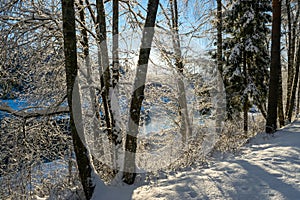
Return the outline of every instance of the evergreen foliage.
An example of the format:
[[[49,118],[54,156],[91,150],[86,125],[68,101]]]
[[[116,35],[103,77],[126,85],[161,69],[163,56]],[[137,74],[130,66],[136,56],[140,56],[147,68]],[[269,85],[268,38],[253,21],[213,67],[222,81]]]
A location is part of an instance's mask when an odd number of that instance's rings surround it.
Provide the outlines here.
[[[260,106],[265,104],[267,95],[267,83],[269,75],[268,71],[270,60],[268,39],[270,32],[268,25],[271,21],[271,1],[251,0],[253,1],[233,0],[224,14],[224,21],[223,28],[225,38],[224,39],[223,46],[225,61],[223,76],[226,88],[228,117],[230,118],[241,110],[242,107],[246,102],[250,107],[253,103]]]

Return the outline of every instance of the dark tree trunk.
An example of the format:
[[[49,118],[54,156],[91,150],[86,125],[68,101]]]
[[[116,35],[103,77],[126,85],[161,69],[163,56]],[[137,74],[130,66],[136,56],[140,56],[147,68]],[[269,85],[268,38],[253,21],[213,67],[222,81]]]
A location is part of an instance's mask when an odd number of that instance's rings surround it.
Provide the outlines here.
[[[223,59],[222,44],[223,40],[222,35],[222,23],[223,19],[222,14],[222,0],[217,0],[217,64],[219,75],[217,75],[217,79],[218,83],[217,82],[218,91],[217,98],[218,103],[216,111],[216,131],[219,135],[221,133],[222,129],[222,124],[223,114],[225,113],[222,112],[223,106],[221,91],[223,90],[223,84],[224,86],[223,79]]]
[[[80,42],[82,46],[83,52],[83,59],[85,63],[85,67],[87,71],[87,80],[89,87],[90,96],[93,110],[96,113],[93,113],[96,117],[99,121],[100,119],[100,115],[98,111],[99,109],[99,105],[97,100],[96,97],[95,89],[93,88],[92,87],[93,82],[92,77],[92,72],[89,53],[89,48],[88,33],[85,26],[86,25],[85,18],[84,5],[83,0],[79,0],[79,14],[80,20],[82,25],[80,25],[80,31],[82,38]],[[95,131],[98,127],[97,128],[97,123],[94,123],[94,127],[93,130]]]
[[[119,93],[119,91],[117,85],[119,81],[119,49],[118,51],[119,45],[119,0],[113,0],[113,13],[112,32],[113,36],[112,47],[112,74],[112,85],[113,91],[115,96],[118,97]],[[122,148],[122,137],[123,139],[121,128],[116,125],[120,123],[120,119],[115,118],[114,116],[119,116],[120,110],[119,104],[116,104],[117,106],[111,108],[112,110],[112,118],[113,136],[114,134],[113,140],[114,162],[114,166],[115,172],[116,174],[119,170],[121,166],[118,166],[118,162],[120,156],[121,158],[120,151]]]
[[[105,118],[106,125],[108,134],[111,141],[112,141],[113,135],[112,128],[112,124],[110,108],[109,91],[111,86],[110,82],[111,82],[109,66],[108,51],[107,47],[106,34],[106,24],[105,15],[104,4],[103,0],[96,0],[97,14],[98,12],[97,19],[97,26],[99,41],[98,39],[98,44],[100,49],[99,68],[101,69],[100,73],[102,73],[100,75],[102,94],[101,93],[103,103]]]
[[[111,104],[112,87],[110,71],[109,64],[108,50],[107,46],[106,33],[107,35],[106,26],[105,11],[104,4],[104,0],[96,0],[96,5],[98,14],[97,18],[98,22],[98,35],[99,39],[100,57],[99,59],[102,70],[100,75],[101,85],[103,91],[101,96],[102,96],[103,103],[105,116],[106,125],[108,136],[112,146],[111,150],[111,154],[112,162],[114,166],[114,173],[116,174],[118,171],[116,163],[117,158],[116,157],[116,149],[121,145],[122,141],[121,131],[116,126],[113,110]]]
[[[75,25],[75,21],[74,0],[62,0],[63,27],[64,43],[65,65],[66,74],[67,90],[67,94],[68,102],[70,113],[70,125],[74,148],[76,156],[77,163],[79,174],[86,198],[86,199],[90,199],[92,197],[95,186],[92,181],[92,173],[93,169],[89,157],[89,153],[79,135],[82,134],[83,129],[78,122],[76,127],[75,125],[74,114],[78,115],[76,121],[81,119],[81,110],[79,90],[78,86],[75,82],[78,70],[77,61],[76,40]],[[74,113],[73,108],[78,110],[79,113]],[[74,95],[72,94],[74,89]]]
[[[91,132],[92,130],[94,138],[93,141],[93,146],[89,148],[92,154],[94,152],[100,155],[104,155],[104,152],[103,141],[101,137],[100,132],[99,122],[101,119],[99,111],[100,109],[99,101],[97,99],[95,88],[92,87],[93,83],[92,76],[92,72],[89,52],[89,48],[88,33],[85,26],[86,25],[85,18],[84,5],[83,0],[79,0],[79,15],[81,23],[79,27],[81,35],[82,38],[80,42],[82,46],[83,52],[83,59],[85,63],[85,67],[87,72],[86,77],[89,88],[89,96],[91,104],[92,109],[88,111],[91,115],[93,121],[91,125],[92,127]],[[103,170],[100,171],[106,174],[113,174],[112,170],[110,170],[110,166],[100,161],[96,160],[94,156],[92,156],[93,162],[97,161]]]
[[[221,77],[223,73],[222,58],[222,0],[217,0],[217,63],[219,72],[221,75]]]
[[[119,81],[119,56],[118,52],[119,44],[118,39],[119,41],[119,35],[118,37],[119,31],[118,27],[119,23],[119,0],[113,0],[113,24],[112,22],[113,28],[112,26],[113,34],[113,41],[112,48],[113,68],[112,72],[113,72],[112,80],[112,84],[113,88],[115,88]]]
[[[294,54],[292,42],[292,27],[291,16],[292,14],[290,10],[290,0],[286,0],[287,15],[288,35],[287,34],[288,45],[288,49],[287,53],[288,59],[288,72],[287,83],[287,87],[286,106],[286,115],[287,117],[290,102],[291,92],[291,91],[293,80],[294,75],[293,70],[293,56]]]
[[[268,107],[266,125],[266,132],[268,133],[272,133],[276,131],[277,127],[277,119],[278,95],[279,79],[279,75],[281,66],[280,59],[280,44],[281,22],[281,1],[279,0],[273,0],[272,5],[273,9],[272,30],[271,56],[270,79],[269,84]]]
[[[288,109],[288,114],[287,118],[290,123],[292,119],[292,116],[295,104],[296,92],[299,80],[299,75],[300,59],[300,41],[299,39],[298,46],[298,47],[296,59],[296,67],[295,65],[296,70],[294,79],[293,84],[291,97],[289,111]]]
[[[247,102],[245,102],[243,108],[243,128],[244,134],[247,134],[248,132],[248,113],[249,107]]]
[[[297,119],[299,115],[299,110],[300,104],[299,106],[300,102],[300,84],[298,84],[298,91],[297,98],[296,111]]]
[[[140,118],[140,113],[142,102],[144,98],[144,91],[146,78],[148,67],[148,62],[150,54],[152,41],[154,34],[154,29],[159,0],[149,0],[148,5],[147,11],[147,15],[143,32],[141,45],[140,48],[138,64],[137,68],[136,75],[130,107],[130,116],[128,122],[125,147],[124,171],[123,174],[123,181],[128,184],[133,184],[136,176],[135,156],[137,145],[137,137]]]
[[[280,127],[283,127],[285,124],[283,108],[283,98],[282,94],[283,96],[282,85],[282,74],[281,69],[280,67],[279,76],[279,80],[278,97],[278,115],[279,123]]]
[[[295,70],[295,60],[296,46],[295,48],[297,35],[296,34],[297,27],[299,26],[298,23],[300,11],[300,6],[299,8],[300,1],[298,0],[298,8],[295,16],[292,20],[291,17],[293,16],[290,10],[290,0],[287,0],[287,4],[288,24],[288,71],[287,88],[286,107],[286,115],[288,118],[288,114],[291,104],[291,98],[293,82],[294,82]]]
[[[82,38],[80,41],[83,51],[84,59],[88,57],[89,53],[88,36],[88,34],[86,28],[84,26],[86,24],[85,22],[85,18],[84,5],[82,0],[79,0],[78,4],[79,16],[81,22],[83,26],[82,27],[80,24],[80,30]]]
[[[243,111],[243,128],[244,134],[247,134],[248,132],[248,113],[249,107],[248,94],[246,94],[244,98]],[[248,81],[247,64],[247,54],[245,50],[244,49],[243,56],[243,68],[244,78],[244,82],[246,89],[248,86]]]

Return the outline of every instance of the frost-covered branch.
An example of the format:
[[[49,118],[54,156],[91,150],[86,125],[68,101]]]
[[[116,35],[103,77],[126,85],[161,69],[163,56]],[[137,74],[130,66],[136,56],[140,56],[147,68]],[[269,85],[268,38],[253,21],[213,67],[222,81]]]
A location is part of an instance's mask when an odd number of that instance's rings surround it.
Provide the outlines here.
[[[13,115],[17,117],[20,117],[25,119],[37,117],[46,116],[50,116],[62,114],[68,114],[69,112],[69,111],[68,107],[61,107],[42,109],[38,109],[27,111],[25,111],[29,109],[30,108],[26,108],[19,111],[14,109],[6,104],[0,104],[0,111],[8,113]]]

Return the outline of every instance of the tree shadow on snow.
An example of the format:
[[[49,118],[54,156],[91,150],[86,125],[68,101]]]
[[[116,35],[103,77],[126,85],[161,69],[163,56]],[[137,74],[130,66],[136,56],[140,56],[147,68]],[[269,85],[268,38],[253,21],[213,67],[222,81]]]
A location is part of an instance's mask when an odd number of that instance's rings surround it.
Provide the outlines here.
[[[236,183],[235,187],[238,191],[254,186],[256,187],[251,190],[247,192],[252,192],[256,194],[253,194],[254,199],[258,199],[270,197],[271,197],[277,194],[275,194],[270,191],[269,192],[266,190],[274,190],[278,192],[282,195],[283,199],[296,200],[298,200],[300,196],[300,191],[294,188],[293,186],[286,183],[281,180],[280,181],[281,174],[272,174],[266,171],[260,167],[252,164],[247,161],[243,160],[237,160],[236,163],[240,165],[242,167],[247,171],[247,175],[243,178],[250,180],[245,180],[244,184],[246,184],[247,185],[237,184]]]

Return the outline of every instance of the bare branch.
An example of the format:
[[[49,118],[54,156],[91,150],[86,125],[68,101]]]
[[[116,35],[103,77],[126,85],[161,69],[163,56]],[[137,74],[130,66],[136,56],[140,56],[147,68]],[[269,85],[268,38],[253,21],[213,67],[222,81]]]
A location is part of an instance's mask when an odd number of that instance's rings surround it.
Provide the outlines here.
[[[19,111],[15,110],[6,104],[0,104],[0,111],[1,111],[12,114],[13,115],[17,117],[20,117],[25,119],[39,117],[46,116],[50,116],[62,114],[68,114],[69,112],[69,111],[68,107],[62,107],[46,109],[30,111],[23,111],[25,110]]]

